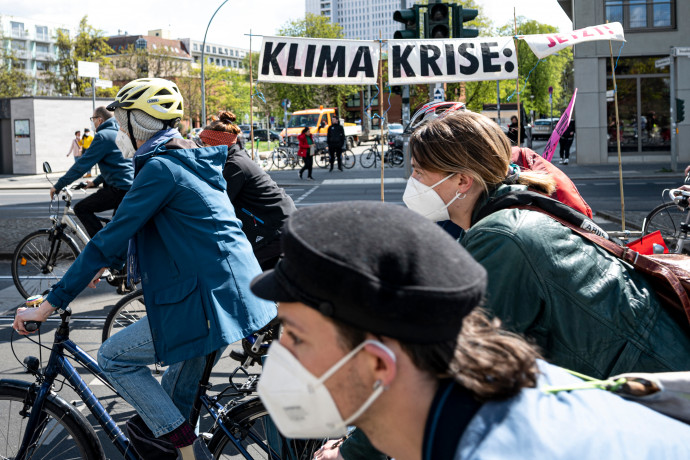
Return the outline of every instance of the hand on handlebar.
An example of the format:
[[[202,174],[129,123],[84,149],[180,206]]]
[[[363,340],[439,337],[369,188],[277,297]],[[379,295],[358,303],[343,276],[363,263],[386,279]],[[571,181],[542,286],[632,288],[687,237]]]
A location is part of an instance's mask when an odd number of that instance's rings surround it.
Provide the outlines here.
[[[88,287],[91,288],[96,288],[97,285],[100,281],[100,279],[102,275],[107,268],[108,267],[102,267],[98,272],[89,284]]]
[[[96,185],[95,185],[93,181],[90,180],[86,182],[85,188],[95,188],[98,186]]]
[[[344,457],[340,453],[339,445],[341,442],[341,440],[331,440],[324,444],[319,450],[314,453],[314,460],[344,460]],[[334,446],[337,442],[338,445]]]
[[[50,194],[51,202],[54,198],[54,196],[57,192],[55,188],[56,187],[51,187],[50,190]]]
[[[44,301],[38,308],[18,308],[16,314],[13,324],[13,328],[21,335],[27,335],[35,331],[27,331],[25,323],[32,321],[39,322],[45,322],[47,319],[55,310],[51,304],[46,301]]]

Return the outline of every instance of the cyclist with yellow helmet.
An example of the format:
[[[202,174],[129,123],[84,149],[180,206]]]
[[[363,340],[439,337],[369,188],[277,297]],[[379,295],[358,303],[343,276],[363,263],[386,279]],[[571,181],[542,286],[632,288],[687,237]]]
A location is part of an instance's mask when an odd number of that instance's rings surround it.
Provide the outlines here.
[[[176,85],[168,80],[152,78],[135,80],[124,86],[109,106],[120,126],[116,141],[125,156],[132,157],[135,179],[112,221],[87,246],[60,282],[55,285],[40,308],[19,311],[13,327],[25,334],[24,321],[44,320],[58,307],[65,307],[87,286],[96,284],[101,269],[127,260],[129,278],[141,279],[148,316],[109,338],[98,351],[98,360],[106,375],[121,396],[135,408],[145,423],[127,424],[131,437],[147,437],[147,430],[169,446],[171,458],[193,459],[213,458],[187,421],[207,355],[256,331],[276,316],[275,305],[255,297],[248,288],[250,280],[261,271],[226,193],[226,183],[221,172],[227,156],[227,146],[198,148],[194,142],[183,139],[176,127],[183,114],[183,100]],[[160,384],[154,379],[147,366],[158,362],[169,367]],[[142,458],[151,457],[143,452],[138,452]]]

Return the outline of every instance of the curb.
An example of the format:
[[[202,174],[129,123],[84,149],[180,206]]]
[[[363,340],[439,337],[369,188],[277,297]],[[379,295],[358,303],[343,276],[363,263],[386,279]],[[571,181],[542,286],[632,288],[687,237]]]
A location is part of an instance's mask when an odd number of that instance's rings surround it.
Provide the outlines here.
[[[605,211],[597,211],[596,216],[602,217],[614,223],[621,224],[623,220],[618,215],[612,214]],[[635,223],[631,222],[626,219],[626,227],[632,230],[641,231],[642,227]]]

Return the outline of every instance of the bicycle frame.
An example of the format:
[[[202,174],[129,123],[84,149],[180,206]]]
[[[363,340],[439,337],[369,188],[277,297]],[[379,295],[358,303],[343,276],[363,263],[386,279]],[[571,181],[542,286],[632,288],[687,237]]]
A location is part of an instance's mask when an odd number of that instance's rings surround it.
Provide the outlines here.
[[[77,372],[75,368],[64,355],[65,351],[71,353],[77,363],[83,366],[94,375],[105,380],[103,372],[94,359],[69,338],[69,316],[63,321],[55,334],[55,338],[47,366],[44,373],[44,380],[38,389],[25,430],[24,437],[17,455],[18,460],[24,458],[30,446],[37,442],[37,429],[42,422],[41,418],[43,406],[56,378],[61,375],[70,383],[89,410],[103,428],[115,447],[120,451],[126,460],[140,460],[131,448],[129,441],[85,382]]]

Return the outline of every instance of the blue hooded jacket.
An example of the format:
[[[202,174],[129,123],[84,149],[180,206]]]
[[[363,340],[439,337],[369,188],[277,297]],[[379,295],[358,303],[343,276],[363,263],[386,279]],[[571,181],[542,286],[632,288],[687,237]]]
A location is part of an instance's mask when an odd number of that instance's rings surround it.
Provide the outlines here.
[[[134,236],[146,306],[157,358],[165,365],[204,355],[236,341],[263,327],[277,314],[275,304],[256,298],[249,289],[250,281],[261,271],[226,193],[226,183],[221,173],[227,154],[227,146],[184,149],[159,145],[146,154],[144,144],[135,158],[137,174],[130,190],[123,200],[112,221],[94,237],[62,279],[47,296],[47,300],[56,307],[65,306],[83,290],[100,268],[124,262],[130,237]]]
[[[130,188],[133,178],[133,169],[131,161],[124,158],[115,141],[119,127],[115,118],[106,120],[96,129],[96,133],[90,147],[79,157],[72,166],[55,184],[55,190],[60,190],[83,176],[97,163],[101,173],[93,181],[96,186],[104,182],[108,185],[126,191]]]

